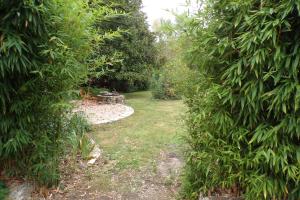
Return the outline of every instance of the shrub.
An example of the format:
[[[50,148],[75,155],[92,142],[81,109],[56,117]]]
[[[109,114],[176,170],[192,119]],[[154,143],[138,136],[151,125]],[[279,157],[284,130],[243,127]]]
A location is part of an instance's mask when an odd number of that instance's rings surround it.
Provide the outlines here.
[[[0,6],[0,116],[0,168],[4,168],[5,172],[10,175],[17,175],[32,178],[41,184],[48,185],[56,184],[59,178],[58,165],[66,135],[78,130],[70,127],[70,107],[69,102],[76,87],[86,76],[85,58],[88,53],[88,33],[90,21],[84,1],[72,0],[27,1],[21,0],[2,0]]]
[[[170,76],[170,74],[165,70],[162,69],[155,73],[154,72],[151,83],[151,88],[152,94],[155,99],[179,99],[180,97],[177,92],[175,86],[176,88],[174,80]]]
[[[176,16],[176,22],[172,23],[169,21],[161,21],[160,24],[156,24],[155,30],[154,30],[157,37],[156,48],[160,52],[156,59],[156,64],[158,67],[158,69],[154,71],[151,82],[151,87],[152,93],[154,98],[161,99],[180,99],[186,87],[187,81],[191,71],[187,66],[185,59],[186,50],[188,49],[189,45],[189,37],[187,33],[181,28],[186,24],[185,19],[187,18],[186,14]]]
[[[299,85],[300,71],[300,45],[299,41],[300,5],[298,1],[239,1],[227,0],[225,1],[206,1],[206,9],[197,16],[194,20],[200,20],[194,32],[194,56],[206,58],[198,62],[200,76],[194,83],[198,86],[193,88],[194,94],[187,95],[189,108],[189,115],[187,121],[190,134],[188,140],[190,147],[188,157],[186,174],[187,180],[184,187],[186,199],[197,199],[199,193],[214,193],[231,190],[234,194],[241,193],[245,199],[283,199],[296,200],[300,198],[300,109],[300,89]]]

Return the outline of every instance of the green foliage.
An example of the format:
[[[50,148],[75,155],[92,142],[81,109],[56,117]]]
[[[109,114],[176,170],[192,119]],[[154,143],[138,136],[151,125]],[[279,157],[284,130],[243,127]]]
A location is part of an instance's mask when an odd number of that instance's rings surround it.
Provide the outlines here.
[[[9,194],[9,190],[8,189],[4,183],[0,181],[0,198],[1,200],[5,199],[8,195]]]
[[[90,76],[91,78],[90,83],[97,86],[104,87],[114,90],[133,91],[131,90],[143,89],[147,87],[154,63],[155,50],[153,45],[154,37],[150,32],[146,24],[145,15],[141,11],[141,1],[137,0],[115,0],[111,1],[103,0],[95,0],[91,2],[94,8],[96,36],[97,34],[94,44],[94,52],[91,58]]]
[[[190,46],[189,39],[189,35],[185,33],[182,27],[187,23],[187,19],[186,14],[176,15],[176,22],[172,23],[169,21],[162,21],[154,27],[157,38],[156,47],[159,52],[156,62],[159,68],[159,69],[154,71],[151,83],[151,87],[152,93],[154,98],[161,99],[177,99],[181,98],[182,94],[185,89],[187,85],[187,81],[191,71],[187,66],[185,62],[185,55],[186,51]]]
[[[300,50],[299,46],[300,2],[295,0],[271,1],[267,0],[257,1],[253,0],[241,1],[228,0],[224,1],[213,1],[207,0],[205,9],[201,9],[190,26],[194,27],[191,32],[194,36],[193,41],[191,65],[199,75],[191,81],[194,86],[186,94],[189,107],[189,115],[187,121],[190,134],[188,141],[190,145],[186,170],[185,199],[197,199],[199,192],[212,193],[229,188],[241,192],[244,199],[283,199],[296,200],[300,198],[300,98],[300,86],[299,82],[300,74]]]
[[[151,83],[151,88],[152,94],[155,99],[176,99],[181,98],[176,94],[175,87],[175,86],[171,79],[169,79],[169,77],[166,71],[163,71],[161,70],[153,74],[153,77]]]
[[[71,107],[68,102],[75,93],[76,85],[84,81],[86,74],[85,59],[89,52],[89,27],[91,20],[86,10],[87,6],[84,1],[72,0],[27,1],[19,0],[13,1],[1,0],[0,9],[0,115],[0,168],[4,168],[7,174],[29,177],[35,179],[38,183],[46,185],[56,184],[59,178],[58,165],[66,135],[79,130],[72,128],[69,111]]]
[[[69,129],[67,132],[69,133],[63,141],[64,141],[64,148],[61,150],[67,152],[70,150],[75,159],[76,159],[77,155],[81,154],[82,158],[86,159],[91,151],[93,146],[92,145],[90,139],[87,135],[86,133],[87,131],[91,131],[91,127],[90,126],[82,115],[78,114],[74,114],[70,120],[69,126],[68,124]],[[70,148],[66,147],[70,145]]]

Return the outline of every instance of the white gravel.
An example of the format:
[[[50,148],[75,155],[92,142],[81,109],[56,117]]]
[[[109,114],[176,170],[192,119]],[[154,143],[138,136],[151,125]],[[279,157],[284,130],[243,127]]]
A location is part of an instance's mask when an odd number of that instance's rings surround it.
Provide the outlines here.
[[[78,104],[77,104],[76,108],[73,112],[82,112],[90,123],[96,125],[108,123],[120,120],[121,119],[128,117],[134,114],[134,109],[128,106],[121,104],[98,104],[90,102],[82,102]]]

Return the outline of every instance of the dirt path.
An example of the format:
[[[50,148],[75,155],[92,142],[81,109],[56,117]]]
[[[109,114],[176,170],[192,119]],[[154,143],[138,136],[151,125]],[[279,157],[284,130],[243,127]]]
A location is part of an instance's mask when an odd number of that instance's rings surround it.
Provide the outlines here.
[[[47,199],[62,200],[94,200],[175,200],[180,184],[180,174],[183,164],[180,150],[182,145],[181,137],[184,133],[181,121],[181,116],[184,112],[184,107],[182,101],[156,101],[151,99],[150,93],[146,92],[127,94],[128,104],[134,108],[136,112],[133,116],[123,120],[109,124],[96,126],[93,128],[92,135],[102,148],[104,153],[101,159],[92,167],[88,167],[79,161],[72,170],[66,168],[63,180],[58,189],[51,194]]]

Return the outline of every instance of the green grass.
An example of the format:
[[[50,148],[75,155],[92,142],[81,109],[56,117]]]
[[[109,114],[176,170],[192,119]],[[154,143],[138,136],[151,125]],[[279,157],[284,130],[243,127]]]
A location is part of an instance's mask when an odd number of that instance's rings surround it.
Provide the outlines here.
[[[94,127],[94,129],[92,133],[109,159],[116,161],[116,168],[121,170],[131,168],[137,169],[155,162],[161,151],[176,150],[178,146],[181,146],[181,137],[184,133],[182,124],[182,115],[186,111],[182,101],[177,100],[169,101],[160,101],[152,99],[150,92],[137,92],[135,93],[125,94],[126,96],[127,104],[131,106],[135,109],[135,114],[130,117],[114,123]]]

